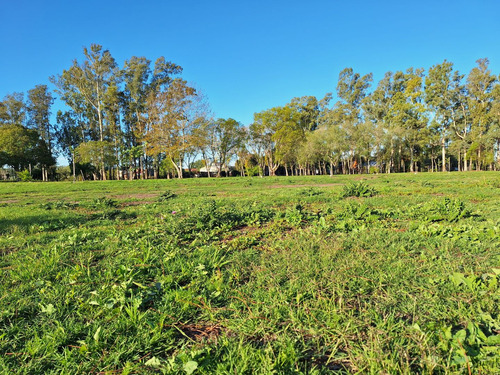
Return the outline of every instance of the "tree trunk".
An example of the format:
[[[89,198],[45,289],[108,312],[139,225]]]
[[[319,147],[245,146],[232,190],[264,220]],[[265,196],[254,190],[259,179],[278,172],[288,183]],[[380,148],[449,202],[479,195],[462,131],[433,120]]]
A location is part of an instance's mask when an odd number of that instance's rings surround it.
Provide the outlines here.
[[[74,152],[73,154],[73,158],[72,162],[73,170],[73,182],[77,181],[76,180],[76,172],[75,161]]]
[[[389,167],[387,171],[389,174],[393,172],[394,164],[394,148],[393,141],[391,138],[391,145],[390,162]]]
[[[477,158],[476,171],[479,171],[481,168],[481,146],[478,147]]]
[[[445,139],[444,135],[441,140],[441,144],[442,162],[442,172],[446,172],[446,161],[445,163],[446,157],[445,140]]]
[[[410,147],[410,172],[414,173],[414,162],[413,158],[414,156],[414,152],[413,147]]]

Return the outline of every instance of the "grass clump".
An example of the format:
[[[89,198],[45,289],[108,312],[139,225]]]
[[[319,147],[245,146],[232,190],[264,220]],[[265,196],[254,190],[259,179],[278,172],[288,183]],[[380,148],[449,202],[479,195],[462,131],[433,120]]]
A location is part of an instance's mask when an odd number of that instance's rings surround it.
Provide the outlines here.
[[[353,197],[370,197],[375,196],[378,192],[376,189],[363,182],[355,182],[344,185],[341,195],[342,198]]]
[[[411,216],[415,218],[419,218],[427,222],[436,222],[443,221],[451,223],[459,222],[459,220],[469,218],[473,216],[472,212],[462,200],[445,197],[444,199],[438,200],[434,199],[424,204],[412,207],[409,211]]]
[[[167,190],[163,193],[162,193],[158,199],[159,202],[164,202],[174,198],[178,195],[174,193],[174,192],[170,190]]]
[[[118,206],[117,201],[111,198],[108,198],[104,196],[102,197],[96,198],[91,201],[89,205],[91,208],[98,209],[103,209],[114,208]]]

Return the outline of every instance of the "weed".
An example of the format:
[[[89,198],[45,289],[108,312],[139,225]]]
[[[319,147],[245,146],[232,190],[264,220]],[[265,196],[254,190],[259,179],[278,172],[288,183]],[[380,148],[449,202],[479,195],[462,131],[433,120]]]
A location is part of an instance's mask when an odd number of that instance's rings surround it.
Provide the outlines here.
[[[362,182],[357,182],[344,185],[341,195],[342,198],[353,197],[372,197],[378,193],[376,189]]]
[[[409,211],[411,216],[415,218],[420,218],[428,222],[435,222],[439,221],[456,222],[462,219],[472,217],[472,212],[463,201],[456,199],[445,198],[441,200],[432,200],[425,204],[411,207]]]
[[[73,203],[62,201],[58,201],[54,202],[48,202],[40,204],[40,208],[42,208],[46,210],[59,209],[74,209],[78,207],[78,203]]]
[[[174,193],[174,192],[170,190],[166,190],[165,192],[161,194],[158,200],[160,202],[164,202],[174,198],[178,195]]]
[[[117,204],[116,200],[110,198],[104,197],[98,197],[100,198],[96,198],[90,202],[89,206],[96,209],[109,208],[113,208],[117,206]]]

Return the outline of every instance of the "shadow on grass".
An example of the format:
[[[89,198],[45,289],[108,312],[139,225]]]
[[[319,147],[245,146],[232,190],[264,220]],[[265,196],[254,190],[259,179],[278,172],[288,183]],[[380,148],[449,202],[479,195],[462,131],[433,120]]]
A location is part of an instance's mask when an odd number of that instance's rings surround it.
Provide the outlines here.
[[[89,221],[90,217],[80,216],[72,216],[55,218],[48,215],[38,214],[36,215],[29,215],[13,218],[0,218],[0,234],[5,234],[17,232],[19,231],[29,233],[56,231],[83,224]]]

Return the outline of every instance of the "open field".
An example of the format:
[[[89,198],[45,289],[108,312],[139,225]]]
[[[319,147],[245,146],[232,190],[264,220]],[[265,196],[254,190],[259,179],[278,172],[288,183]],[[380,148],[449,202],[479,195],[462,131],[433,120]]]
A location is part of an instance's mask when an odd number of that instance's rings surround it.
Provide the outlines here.
[[[106,374],[300,374],[353,373],[494,374],[500,371],[500,174],[494,172],[344,176],[163,180],[68,183],[0,183],[0,373]],[[349,189],[367,196],[349,198]]]

